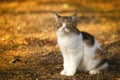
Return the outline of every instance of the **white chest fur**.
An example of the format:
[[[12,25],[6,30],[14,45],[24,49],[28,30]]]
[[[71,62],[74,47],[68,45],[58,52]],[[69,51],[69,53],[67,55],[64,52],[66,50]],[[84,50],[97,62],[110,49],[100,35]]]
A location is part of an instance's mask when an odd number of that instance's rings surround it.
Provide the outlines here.
[[[81,35],[71,34],[73,33],[69,34],[62,34],[59,32],[57,32],[58,43],[59,45],[60,46],[68,48],[75,48],[81,45],[82,45],[82,36]]]

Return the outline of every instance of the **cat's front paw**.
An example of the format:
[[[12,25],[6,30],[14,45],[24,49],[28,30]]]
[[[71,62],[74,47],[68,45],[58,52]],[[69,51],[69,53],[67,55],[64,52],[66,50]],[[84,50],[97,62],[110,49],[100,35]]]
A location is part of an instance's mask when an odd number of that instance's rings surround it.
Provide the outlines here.
[[[74,76],[75,74],[75,72],[71,72],[69,70],[66,74],[66,76]]]
[[[63,70],[59,73],[62,75],[66,75],[66,71],[64,70]]]
[[[99,73],[100,72],[96,70],[92,70],[88,72],[90,73],[88,74],[94,75]]]

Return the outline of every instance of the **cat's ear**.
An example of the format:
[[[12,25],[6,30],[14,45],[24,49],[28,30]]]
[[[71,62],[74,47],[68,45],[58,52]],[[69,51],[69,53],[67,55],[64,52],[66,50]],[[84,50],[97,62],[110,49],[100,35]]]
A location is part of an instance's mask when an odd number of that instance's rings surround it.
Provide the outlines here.
[[[57,22],[60,17],[57,13],[56,13],[54,13],[54,17]]]
[[[75,21],[76,23],[77,19],[77,13],[74,13],[72,16],[72,21]]]

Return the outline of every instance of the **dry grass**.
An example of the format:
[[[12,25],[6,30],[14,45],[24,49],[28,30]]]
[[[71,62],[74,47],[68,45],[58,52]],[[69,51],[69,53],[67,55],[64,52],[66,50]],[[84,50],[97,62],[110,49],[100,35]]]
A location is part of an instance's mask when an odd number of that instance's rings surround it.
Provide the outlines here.
[[[119,80],[120,78],[120,36],[120,24],[119,19],[120,21],[120,15],[119,11],[120,7],[118,6],[114,7],[120,2],[117,3],[111,0],[108,2],[106,1],[104,5],[104,0],[99,0],[96,2],[92,0],[89,2],[86,0],[82,1],[80,4],[78,0],[75,0],[74,4],[71,0],[69,1],[60,0],[62,1],[58,2],[50,0],[36,1],[29,0],[23,1],[16,0],[18,1],[13,0],[9,2],[9,1],[5,0],[0,3],[0,7],[1,11],[0,12],[0,80]],[[85,31],[90,33],[95,36],[98,41],[102,47],[104,51],[105,55],[108,59],[108,64],[109,62],[110,66],[108,70],[102,71],[102,73],[98,75],[89,75],[88,73],[80,72],[78,71],[75,76],[71,77],[62,76],[58,73],[62,70],[62,64],[63,62],[61,53],[57,44],[56,37],[54,30],[54,21],[52,13],[55,11],[60,12],[61,12],[61,15],[70,15],[75,11],[79,12],[78,13],[78,23],[79,21],[78,27],[81,31]],[[108,7],[104,8],[105,4]],[[56,4],[58,4],[57,8]],[[104,10],[101,9],[105,8]]]

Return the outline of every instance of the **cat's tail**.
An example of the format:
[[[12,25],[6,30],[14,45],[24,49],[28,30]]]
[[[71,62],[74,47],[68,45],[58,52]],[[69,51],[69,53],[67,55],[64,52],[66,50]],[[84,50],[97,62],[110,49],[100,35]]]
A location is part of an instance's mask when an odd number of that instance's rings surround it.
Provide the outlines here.
[[[96,66],[95,68],[101,70],[109,67],[108,60],[105,56],[105,55],[102,49],[100,48],[98,48],[96,52],[97,54],[98,52],[98,55],[102,56],[99,58],[101,58],[99,62]],[[98,58],[100,57],[95,57]]]
[[[102,59],[96,66],[95,68],[101,70],[109,67],[108,62],[108,60],[106,59]]]

